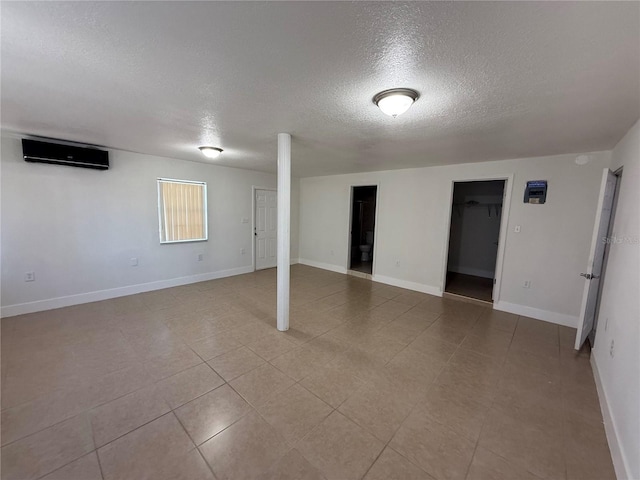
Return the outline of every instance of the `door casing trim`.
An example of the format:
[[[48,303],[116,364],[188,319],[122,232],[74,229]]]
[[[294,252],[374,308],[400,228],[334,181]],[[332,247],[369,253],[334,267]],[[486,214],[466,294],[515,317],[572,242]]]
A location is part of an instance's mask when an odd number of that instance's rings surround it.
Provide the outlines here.
[[[351,228],[353,209],[353,200],[354,188],[359,187],[376,187],[376,203],[374,231],[374,243],[372,263],[372,272],[371,274],[372,278],[375,276],[376,268],[377,248],[375,247],[377,236],[380,199],[380,182],[363,182],[361,183],[355,183],[349,184],[349,209],[347,231],[347,244],[348,244],[345,267],[346,271],[350,271],[351,255]]]
[[[453,178],[450,183],[449,196],[447,204],[446,216],[444,222],[444,241],[442,254],[441,277],[441,282],[440,287],[442,292],[445,292],[448,259],[453,197],[455,183],[478,181],[505,180],[504,193],[504,200],[502,208],[498,248],[495,271],[495,279],[493,304],[495,309],[496,304],[500,301],[505,251],[508,234],[510,208],[512,195],[514,174],[504,174],[506,175],[474,176],[462,176]]]

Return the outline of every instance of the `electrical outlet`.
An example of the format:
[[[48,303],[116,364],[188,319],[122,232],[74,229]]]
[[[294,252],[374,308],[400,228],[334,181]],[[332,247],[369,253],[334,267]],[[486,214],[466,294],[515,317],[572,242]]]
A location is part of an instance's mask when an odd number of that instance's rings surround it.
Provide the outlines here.
[[[24,279],[25,282],[31,282],[35,281],[35,272],[31,271],[29,272],[25,272]]]
[[[515,234],[516,233],[520,233],[521,231],[521,227],[520,225],[516,225],[514,229]]]
[[[611,340],[610,349],[610,355],[612,359],[614,356],[614,339]]]
[[[138,266],[138,258],[134,257],[130,259],[130,266],[134,267],[137,266]]]
[[[240,251],[240,252],[243,256],[246,252],[245,248],[241,248]]]
[[[203,255],[201,252],[197,257],[198,261],[203,261],[204,256]]]
[[[531,286],[531,281],[529,280],[525,280],[523,284],[523,288],[530,288]]]

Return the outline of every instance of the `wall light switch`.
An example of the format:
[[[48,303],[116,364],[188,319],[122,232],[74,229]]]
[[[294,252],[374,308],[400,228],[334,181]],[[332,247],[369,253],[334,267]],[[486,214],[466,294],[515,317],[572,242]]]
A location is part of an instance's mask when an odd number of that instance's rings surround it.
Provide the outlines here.
[[[130,259],[130,265],[133,267],[138,266],[138,258],[133,257],[133,258]]]
[[[198,261],[203,261],[203,257],[204,258],[202,253],[199,253],[197,257]]]
[[[521,227],[520,225],[516,225],[514,229],[515,234],[516,233],[520,233],[521,231]]]
[[[245,217],[244,217],[242,218],[241,219],[241,223],[246,224],[249,222],[249,219]]]
[[[24,276],[24,281],[27,282],[31,282],[35,281],[35,273],[32,271],[28,272],[26,272]]]
[[[245,248],[241,248],[241,254],[243,254],[243,256],[246,252]]]

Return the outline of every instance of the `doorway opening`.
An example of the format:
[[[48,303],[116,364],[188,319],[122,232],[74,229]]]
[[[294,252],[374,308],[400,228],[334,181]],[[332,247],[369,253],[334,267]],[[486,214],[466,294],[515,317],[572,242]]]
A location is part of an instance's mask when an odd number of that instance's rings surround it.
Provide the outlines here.
[[[373,269],[373,258],[375,238],[375,229],[377,186],[352,186],[351,205],[350,247],[349,249],[350,255],[349,270],[350,270],[371,276]]]
[[[493,296],[505,190],[505,180],[491,180],[487,181],[474,181],[454,182],[445,286],[445,292],[486,302],[493,302]]]

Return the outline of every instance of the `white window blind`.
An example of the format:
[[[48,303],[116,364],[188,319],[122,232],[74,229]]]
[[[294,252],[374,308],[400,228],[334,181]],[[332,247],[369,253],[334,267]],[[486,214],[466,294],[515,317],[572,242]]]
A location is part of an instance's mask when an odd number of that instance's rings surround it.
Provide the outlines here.
[[[207,240],[208,234],[207,230],[206,183],[200,182],[166,179],[158,178],[158,187],[159,225],[161,243],[169,243]]]

